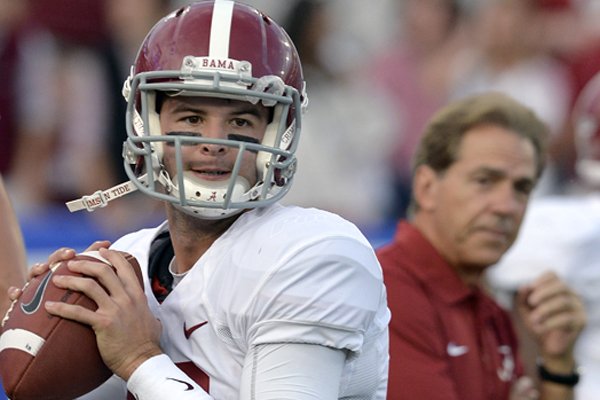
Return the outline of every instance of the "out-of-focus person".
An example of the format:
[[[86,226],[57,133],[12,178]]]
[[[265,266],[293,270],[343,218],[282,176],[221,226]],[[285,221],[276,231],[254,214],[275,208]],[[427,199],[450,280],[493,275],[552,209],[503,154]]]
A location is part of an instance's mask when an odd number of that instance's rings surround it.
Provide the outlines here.
[[[600,200],[600,72],[584,88],[575,104],[572,120],[577,158],[576,166],[579,188],[568,195],[552,196],[536,199],[530,205],[517,241],[502,259],[487,274],[490,285],[503,305],[512,310],[514,295],[518,287],[532,281],[546,271],[554,271],[582,296],[588,315],[588,323],[577,342],[575,352],[581,371],[581,382],[576,386],[575,395],[576,400],[594,400],[600,398],[600,305]],[[526,352],[525,358],[530,365],[535,364],[535,357]]]
[[[525,376],[519,352],[519,343],[509,315],[487,294],[483,285],[484,271],[499,260],[515,240],[531,194],[543,170],[546,154],[547,127],[528,107],[504,94],[484,93],[453,102],[434,115],[425,130],[413,162],[413,194],[408,220],[400,220],[394,241],[376,251],[383,268],[392,317],[390,327],[390,366],[388,399],[464,400],[571,399],[578,378],[573,346],[585,322],[585,313],[580,298],[554,274],[547,274],[518,288],[517,301],[519,314],[532,337],[540,360],[539,371],[543,379],[536,388],[532,377]]]
[[[20,228],[9,197],[4,186],[2,177],[0,174],[0,319],[4,316],[9,307],[10,302],[6,293],[10,286],[21,287],[25,283],[25,279],[27,268],[27,261],[24,243]]]
[[[16,82],[21,65],[21,54],[24,37],[24,23],[27,13],[27,0],[20,2],[2,0],[0,4],[0,75],[4,81],[3,89],[0,93],[0,173],[6,174],[10,166],[14,152],[15,133],[17,108],[15,100],[18,89]]]
[[[29,8],[29,22],[38,26],[45,32],[44,40],[36,42],[36,47],[29,47],[22,57],[22,64],[18,74],[21,86],[15,98],[16,104],[20,104],[16,130],[17,139],[10,174],[5,175],[18,215],[44,213],[48,207],[55,206],[72,197],[88,193],[103,181],[100,176],[106,172],[103,148],[104,138],[102,130],[106,117],[106,90],[98,53],[94,47],[102,34],[102,19],[99,12],[99,2],[91,1],[58,0],[54,2],[27,1]]]
[[[600,3],[596,0],[536,0],[540,8],[539,16],[540,22],[540,30],[539,35],[545,52],[552,54],[564,62],[569,72],[573,89],[571,108],[585,86],[600,68],[600,27],[597,22],[600,17]],[[567,194],[578,186],[580,182],[574,167],[576,156],[574,146],[575,142],[571,122],[568,117],[565,123],[565,127],[552,142],[549,148],[550,156],[556,164],[561,194]]]
[[[373,57],[370,67],[373,84],[386,95],[394,110],[390,115],[394,123],[392,133],[391,154],[387,160],[391,169],[393,188],[391,207],[387,210],[388,216],[400,217],[405,215],[405,210],[409,203],[411,187],[411,170],[410,161],[424,127],[432,114],[446,102],[458,67],[454,62],[457,54],[465,45],[463,26],[464,11],[459,0],[406,0],[396,2],[394,13],[397,19],[395,37]]]
[[[353,39],[346,36],[347,43],[342,44],[340,37],[340,26],[335,24],[334,11],[336,2],[324,2],[317,0],[299,0],[290,11],[288,20],[284,24],[294,42],[303,61],[306,81],[311,93],[310,110],[303,120],[303,137],[297,152],[299,166],[293,187],[282,202],[308,207],[315,207],[339,214],[366,229],[377,228],[386,222],[386,210],[390,207],[391,185],[391,168],[384,161],[390,158],[394,131],[391,117],[395,111],[389,102],[385,101],[380,91],[373,88],[364,68],[365,60],[356,58],[357,54],[352,51]],[[340,46],[332,46],[333,41]]]
[[[492,0],[472,3],[468,26],[471,43],[458,57],[457,63],[461,65],[452,90],[452,97],[459,98],[472,94],[492,90],[506,93],[533,109],[540,118],[548,125],[550,134],[550,148],[553,140],[560,136],[568,116],[573,96],[573,83],[566,64],[549,51],[542,34],[542,6],[539,0]],[[553,158],[549,158],[544,174],[535,191],[536,196],[560,192],[559,179],[560,173]]]

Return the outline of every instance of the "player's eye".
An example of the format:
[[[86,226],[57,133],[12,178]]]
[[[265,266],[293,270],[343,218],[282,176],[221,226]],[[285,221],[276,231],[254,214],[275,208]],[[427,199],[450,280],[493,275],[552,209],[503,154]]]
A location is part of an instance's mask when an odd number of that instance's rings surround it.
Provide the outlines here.
[[[241,128],[245,127],[252,126],[252,124],[249,120],[242,118],[234,118],[231,123],[234,127]]]
[[[183,118],[184,121],[189,123],[192,124],[198,124],[200,121],[201,123],[201,118],[199,116],[195,115],[191,115]]]

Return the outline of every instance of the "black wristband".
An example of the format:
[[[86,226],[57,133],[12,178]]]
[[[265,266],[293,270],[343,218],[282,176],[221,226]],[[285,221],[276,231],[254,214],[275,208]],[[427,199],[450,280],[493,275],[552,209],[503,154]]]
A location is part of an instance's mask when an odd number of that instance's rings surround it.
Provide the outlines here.
[[[556,374],[549,371],[545,368],[542,362],[538,362],[537,365],[539,375],[541,380],[550,382],[571,387],[575,386],[579,382],[580,376],[576,368],[571,374],[564,375],[562,374]]]

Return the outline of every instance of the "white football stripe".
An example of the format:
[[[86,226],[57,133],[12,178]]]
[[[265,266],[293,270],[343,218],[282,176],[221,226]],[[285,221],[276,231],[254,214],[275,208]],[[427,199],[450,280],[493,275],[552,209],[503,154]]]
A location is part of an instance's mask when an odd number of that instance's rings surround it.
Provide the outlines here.
[[[6,349],[15,349],[23,351],[30,354],[35,357],[45,342],[45,339],[29,331],[21,329],[11,329],[2,333],[0,337],[0,352]]]
[[[85,251],[87,252],[78,253],[78,255],[88,256],[94,258],[95,258],[100,261],[109,265],[113,265],[110,262],[99,254],[99,251]]]
[[[210,58],[225,59],[229,58],[229,46],[231,26],[234,3],[228,0],[222,0],[220,1],[216,1],[215,0],[211,25],[209,55]]]

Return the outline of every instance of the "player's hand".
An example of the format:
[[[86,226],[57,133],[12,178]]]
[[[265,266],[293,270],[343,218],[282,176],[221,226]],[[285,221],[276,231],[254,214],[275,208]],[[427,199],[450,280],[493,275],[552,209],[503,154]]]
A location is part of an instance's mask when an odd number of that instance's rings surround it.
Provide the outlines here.
[[[162,353],[159,344],[161,332],[161,323],[154,317],[147,304],[147,299],[135,273],[128,261],[119,252],[101,248],[98,253],[110,262],[115,269],[99,261],[75,260],[69,262],[68,269],[86,276],[82,277],[61,275],[53,277],[53,283],[62,288],[83,292],[99,306],[95,312],[80,306],[53,302],[47,302],[45,306],[48,313],[90,325],[95,332],[100,353],[106,365],[117,375],[127,380],[138,366],[151,357]]]
[[[44,274],[45,272],[49,270],[50,266],[58,262],[65,261],[73,258],[76,254],[75,249],[64,247],[55,251],[49,256],[47,261],[43,263],[37,263],[30,267],[28,272],[27,281],[29,281],[37,276]],[[96,241],[89,246],[85,251],[92,251],[110,246],[110,241]],[[12,287],[8,287],[8,295],[11,301],[18,299],[22,293],[22,288]]]
[[[536,341],[545,364],[555,366],[557,372],[561,370],[571,371],[574,366],[573,350],[576,340],[586,323],[586,315],[583,303],[579,296],[573,291],[554,273],[549,272],[542,275],[533,282],[520,288],[517,295],[517,309],[522,318],[526,328]]]
[[[536,389],[534,381],[528,376],[522,376],[515,382],[513,386],[511,391],[510,400],[539,400],[539,391]]]

